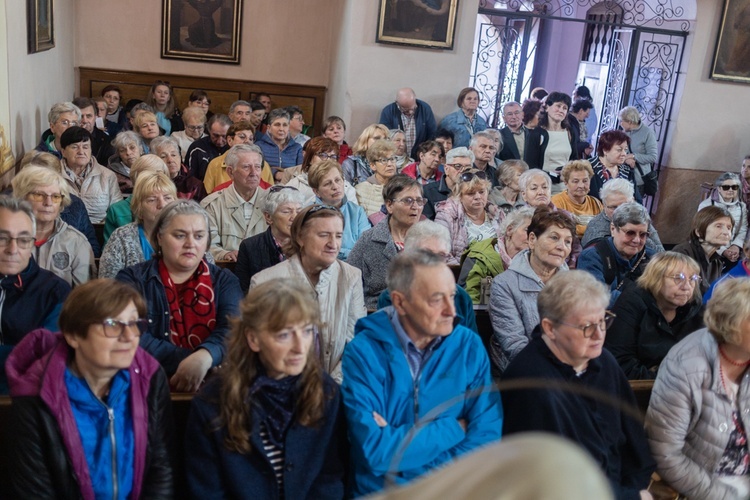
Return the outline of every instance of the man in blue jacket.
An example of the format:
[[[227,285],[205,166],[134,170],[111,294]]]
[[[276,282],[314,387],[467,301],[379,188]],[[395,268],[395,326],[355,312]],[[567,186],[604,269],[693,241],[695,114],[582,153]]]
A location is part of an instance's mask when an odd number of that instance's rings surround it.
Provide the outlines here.
[[[412,88],[402,88],[397,91],[396,101],[384,107],[381,113],[379,122],[391,129],[401,129],[406,135],[407,148],[412,158],[418,158],[418,148],[421,143],[435,138],[437,126],[432,109],[426,102],[417,99]]]
[[[413,250],[401,253],[391,264],[387,278],[393,305],[359,320],[355,328],[355,336],[344,352],[342,392],[349,429],[354,476],[353,495],[361,496],[383,489],[387,476],[400,483],[409,481],[481,446],[500,439],[502,424],[502,409],[499,396],[493,389],[487,354],[478,335],[464,326],[454,326],[455,317],[454,296],[456,292],[453,274],[440,256],[426,250]]]

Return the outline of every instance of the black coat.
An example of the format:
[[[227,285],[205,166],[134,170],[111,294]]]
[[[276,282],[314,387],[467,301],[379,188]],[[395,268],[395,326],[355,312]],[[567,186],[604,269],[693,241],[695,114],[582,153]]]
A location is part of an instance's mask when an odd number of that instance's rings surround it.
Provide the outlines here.
[[[717,280],[722,276],[723,264],[722,259],[718,252],[714,252],[709,259],[700,243],[692,240],[674,246],[673,251],[687,255],[691,257],[697,262],[700,267],[700,274],[702,279],[700,285],[701,294],[705,294],[711,284]]]
[[[572,367],[559,361],[545,343],[537,326],[528,345],[516,356],[503,374],[503,381],[526,379],[538,381],[540,389],[505,390],[501,391],[504,414],[503,435],[529,431],[546,431],[568,438],[586,449],[608,478],[618,499],[639,499],[639,490],[647,488],[655,466],[642,425],[639,421],[624,413],[610,402],[554,386],[558,384],[570,385],[572,389],[595,390],[636,408],[636,401],[630,385],[612,355],[604,348],[600,357],[590,360],[584,373],[577,375]]]
[[[243,295],[248,293],[251,279],[257,273],[263,270],[271,267],[281,262],[280,251],[274,241],[270,226],[266,231],[243,240],[239,248],[235,270],[235,274],[239,279],[241,288]]]
[[[427,184],[423,189],[423,195],[427,202],[424,207],[422,212],[424,216],[431,220],[435,220],[435,205],[440,202],[445,200],[451,196],[452,192],[446,183],[446,177],[444,174],[440,181]]]
[[[622,292],[612,310],[617,316],[607,332],[605,346],[614,355],[629,380],[655,379],[658,367],[670,349],[687,335],[703,327],[701,300],[695,300],[679,308],[673,321],[667,322],[657,305],[656,298],[648,291],[631,282]]]
[[[511,159],[522,159],[512,131],[506,126],[501,129],[500,131],[503,143],[503,147],[499,152],[497,156],[499,159],[503,161]],[[529,130],[524,127],[522,128],[526,140],[528,139]]]
[[[526,137],[524,152],[524,159],[530,168],[544,169],[544,161],[546,149],[549,142],[549,135],[547,130],[538,126],[529,131]],[[571,146],[571,151],[570,160],[574,160],[578,158],[576,141],[572,131],[568,130],[568,133]]]

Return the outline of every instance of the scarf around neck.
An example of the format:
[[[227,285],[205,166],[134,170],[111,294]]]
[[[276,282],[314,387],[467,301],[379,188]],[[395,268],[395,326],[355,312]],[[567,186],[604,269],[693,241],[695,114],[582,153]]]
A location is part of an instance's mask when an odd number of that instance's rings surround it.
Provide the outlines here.
[[[283,449],[286,433],[292,422],[298,393],[297,384],[300,379],[301,375],[286,377],[282,379],[274,379],[267,376],[265,370],[261,367],[249,390],[248,400],[252,403],[267,431],[269,440],[279,449]]]

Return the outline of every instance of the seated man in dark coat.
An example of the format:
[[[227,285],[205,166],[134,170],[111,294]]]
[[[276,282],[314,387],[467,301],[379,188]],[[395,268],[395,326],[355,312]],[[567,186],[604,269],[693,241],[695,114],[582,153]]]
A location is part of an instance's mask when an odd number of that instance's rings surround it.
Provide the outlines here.
[[[534,388],[501,391],[505,414],[503,435],[529,431],[547,431],[569,438],[587,450],[606,474],[617,499],[638,499],[648,485],[655,467],[641,422],[628,413],[623,413],[618,401],[636,409],[634,395],[626,378],[613,356],[603,348],[606,330],[612,316],[605,308],[609,301],[609,293],[606,287],[584,271],[557,272],[537,296],[540,321],[529,343],[514,359],[503,374],[503,381],[523,380],[536,382]]]
[[[69,284],[48,270],[41,269],[31,255],[34,248],[36,230],[32,208],[28,203],[6,196],[0,196],[0,394],[7,394],[8,390],[5,369],[5,361],[13,348],[27,333],[38,328],[45,328],[52,331],[58,331],[57,320],[63,303],[70,291]]]

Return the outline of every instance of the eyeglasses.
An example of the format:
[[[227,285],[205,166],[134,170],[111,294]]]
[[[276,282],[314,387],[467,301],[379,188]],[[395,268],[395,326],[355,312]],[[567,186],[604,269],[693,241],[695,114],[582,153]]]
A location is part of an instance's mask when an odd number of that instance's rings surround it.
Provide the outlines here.
[[[59,122],[62,126],[69,127],[78,126],[80,122],[76,121],[64,120],[60,120]]]
[[[334,154],[322,153],[318,153],[315,155],[323,160],[338,160],[339,156],[340,155]]]
[[[200,131],[204,130],[205,126],[203,125],[199,125],[197,126],[188,126],[184,127],[188,130],[193,131]]]
[[[388,158],[381,158],[377,160],[376,161],[376,162],[385,163],[394,163],[397,161],[396,157],[390,157]]]
[[[135,326],[136,338],[147,332],[148,326],[148,320],[141,318],[131,321],[126,322],[111,318],[109,318],[102,321],[103,331],[105,337],[110,338],[118,338],[124,334],[126,327],[131,329]]]
[[[650,236],[650,232],[646,231],[647,232],[641,232],[633,230],[629,230],[625,231],[620,228],[616,228],[621,232],[625,234],[625,235],[628,239],[632,239],[636,237],[637,235],[642,241]]]
[[[739,189],[739,185],[722,185],[718,187],[722,190],[727,191],[731,190],[736,191],[740,190]]]
[[[17,246],[21,249],[29,249],[33,245],[36,240],[36,237],[26,236],[12,237],[7,234],[0,234],[0,248],[4,248],[9,246],[12,240],[16,240]]]
[[[460,171],[465,169],[467,168],[471,168],[471,165],[465,165],[458,163],[454,163],[450,164],[446,164],[446,166],[453,168],[456,170]]]
[[[460,179],[461,182],[467,182],[471,181],[475,177],[483,180],[487,180],[487,176],[486,172],[480,170],[473,172],[465,172],[461,174]]]
[[[281,191],[285,189],[289,189],[291,190],[298,191],[297,187],[285,185],[274,185],[269,188],[269,193],[276,193]]]
[[[572,327],[582,331],[584,338],[591,338],[597,330],[597,328],[604,332],[611,326],[616,316],[615,314],[610,311],[605,311],[605,315],[602,319],[595,323],[589,323],[582,325],[575,325],[556,320],[555,323]]]
[[[427,202],[426,198],[419,197],[417,198],[408,197],[395,200],[393,202],[401,203],[407,206],[411,206],[416,203],[419,206],[424,206]]]
[[[676,285],[681,285],[688,281],[692,284],[698,285],[702,280],[702,279],[699,275],[695,275],[687,276],[683,273],[667,276],[666,277],[672,279]]]
[[[31,192],[27,194],[28,198],[35,202],[43,202],[47,200],[47,199],[51,199],[54,204],[58,204],[62,202],[65,196],[61,194],[49,194],[38,192]]]

